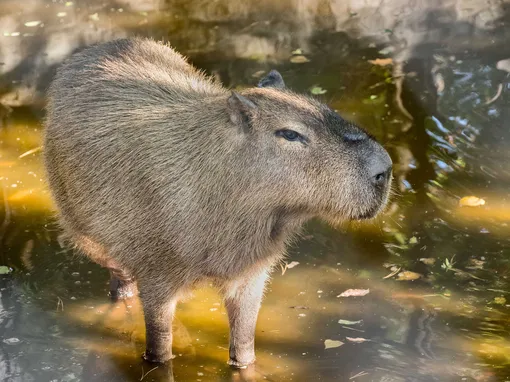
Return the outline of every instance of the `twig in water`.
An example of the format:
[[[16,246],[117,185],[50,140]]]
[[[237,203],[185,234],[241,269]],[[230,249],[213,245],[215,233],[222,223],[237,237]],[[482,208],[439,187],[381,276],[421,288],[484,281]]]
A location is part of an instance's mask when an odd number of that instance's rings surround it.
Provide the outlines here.
[[[143,365],[142,368],[142,375],[140,379],[141,382],[150,372],[151,372],[159,367],[160,366],[157,366],[150,370],[146,373],[143,372]]]
[[[361,372],[360,372],[357,374],[349,378],[349,380],[352,380],[358,377],[367,375],[370,374],[364,371],[363,371]]]
[[[37,152],[41,150],[42,148],[43,147],[39,146],[35,148],[27,151],[19,156],[18,158],[20,159],[24,157]]]
[[[62,313],[64,310],[64,306],[63,302],[61,298],[57,296],[57,306],[56,311],[58,312],[60,306]]]
[[[487,105],[488,105],[492,103],[498,99],[502,92],[503,86],[501,83],[498,85],[498,89],[496,95],[490,99],[484,104]]]

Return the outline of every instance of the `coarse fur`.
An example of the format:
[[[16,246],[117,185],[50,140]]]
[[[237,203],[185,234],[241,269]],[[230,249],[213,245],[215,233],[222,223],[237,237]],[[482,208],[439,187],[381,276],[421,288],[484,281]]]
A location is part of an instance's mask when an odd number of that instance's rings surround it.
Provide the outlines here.
[[[273,71],[255,87],[237,93],[229,91],[187,63],[183,57],[168,46],[151,40],[134,38],[119,40],[87,48],[68,59],[59,69],[49,91],[44,146],[44,154],[50,189],[58,207],[60,221],[67,237],[91,259],[111,270],[112,293],[119,298],[132,295],[135,279],[144,308],[147,337],[146,359],[159,363],[171,358],[171,320],[179,295],[204,279],[211,279],[224,294],[231,327],[230,363],[239,367],[254,362],[253,339],[256,319],[269,269],[284,255],[286,245],[309,218],[319,217],[331,222],[373,217],[386,204],[391,174],[391,161],[385,150],[360,128],[344,120],[329,108],[316,100],[287,90],[279,73]],[[292,140],[284,132],[292,130],[300,139]]]

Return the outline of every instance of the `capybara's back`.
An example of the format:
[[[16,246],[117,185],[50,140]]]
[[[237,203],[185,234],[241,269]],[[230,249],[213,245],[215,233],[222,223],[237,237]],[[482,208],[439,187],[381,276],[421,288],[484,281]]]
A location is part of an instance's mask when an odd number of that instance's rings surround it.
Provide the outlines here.
[[[202,74],[167,45],[144,39],[124,39],[88,48],[73,56],[59,69],[49,92],[44,146],[45,161],[50,188],[58,208],[61,225],[69,241],[91,259],[110,270],[112,298],[128,298],[134,293],[136,284],[144,307],[147,347],[144,357],[149,361],[162,362],[171,358],[171,318],[180,295],[204,279],[211,280],[224,295],[230,323],[230,365],[243,366],[254,361],[253,339],[257,315],[269,270],[285,253],[285,245],[308,218],[319,217],[331,222],[374,217],[386,203],[391,175],[391,161],[385,150],[360,128],[344,120],[324,104],[288,90],[278,72],[272,71],[255,87],[233,93]]]

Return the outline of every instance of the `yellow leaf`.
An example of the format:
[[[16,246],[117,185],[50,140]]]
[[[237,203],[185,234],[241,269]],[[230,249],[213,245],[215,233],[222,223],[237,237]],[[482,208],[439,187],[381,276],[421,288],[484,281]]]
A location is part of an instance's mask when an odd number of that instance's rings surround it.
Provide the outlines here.
[[[368,60],[368,62],[374,65],[383,66],[385,66],[393,64],[393,62],[392,58],[378,58],[374,60]]]
[[[326,339],[324,342],[325,348],[326,349],[332,348],[336,348],[342,346],[344,343],[342,341]]]
[[[475,196],[467,196],[462,198],[461,198],[459,202],[459,206],[464,207],[473,207],[482,206],[486,203],[484,199],[479,198]]]
[[[399,273],[397,277],[397,280],[407,281],[414,280],[418,279],[422,277],[422,275],[418,273],[409,271],[404,271],[400,273]]]
[[[310,61],[309,59],[302,55],[295,55],[290,58],[290,62],[293,63],[306,63]]]

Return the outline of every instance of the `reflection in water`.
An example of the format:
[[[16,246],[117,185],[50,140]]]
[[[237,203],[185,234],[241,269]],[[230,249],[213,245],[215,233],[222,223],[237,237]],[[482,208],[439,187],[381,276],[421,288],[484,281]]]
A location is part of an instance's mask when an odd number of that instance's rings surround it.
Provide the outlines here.
[[[125,381],[252,380],[459,381],[497,381],[510,377],[510,343],[508,339],[510,250],[508,239],[510,167],[509,143],[508,73],[498,61],[507,58],[508,10],[499,3],[464,1],[431,2],[417,6],[408,1],[380,2],[307,1],[259,2],[143,0],[41,2],[37,0],[20,3],[0,0],[0,181],[2,200],[0,219],[0,266],[8,266],[0,277],[0,375],[11,381]],[[224,308],[214,289],[204,288],[179,306],[174,329],[176,358],[170,366],[155,368],[139,359],[144,344],[143,319],[138,299],[111,305],[106,298],[108,272],[60,247],[40,157],[40,131],[44,93],[55,67],[71,52],[91,43],[138,33],[168,40],[194,62],[232,87],[253,85],[263,72],[274,67],[282,72],[291,89],[316,93],[344,115],[366,127],[389,148],[395,163],[395,197],[385,216],[371,224],[354,223],[337,230],[312,221],[305,236],[290,251],[289,260],[300,264],[283,272],[276,270],[262,309],[257,332],[257,365],[249,370],[233,371],[227,367],[228,326]],[[485,206],[459,207],[459,198],[472,195],[485,199]],[[336,297],[347,289],[370,289],[365,297]],[[342,346],[324,349],[326,339],[343,342]]]

